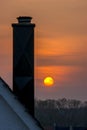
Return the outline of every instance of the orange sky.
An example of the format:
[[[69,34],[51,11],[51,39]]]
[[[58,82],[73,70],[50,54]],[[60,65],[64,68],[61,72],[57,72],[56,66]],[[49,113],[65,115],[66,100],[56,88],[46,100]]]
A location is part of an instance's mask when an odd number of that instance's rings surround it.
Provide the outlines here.
[[[35,97],[40,98],[60,98],[64,97],[69,98],[75,98],[83,100],[87,100],[87,93],[86,95],[87,87],[87,1],[85,0],[8,0],[10,1],[2,0],[0,6],[0,74],[11,86],[12,80],[12,32],[11,23],[16,22],[16,17],[25,15],[26,16],[32,16],[33,20],[32,21],[36,24],[35,33],[35,80]],[[55,82],[54,86],[49,89],[43,86],[43,78],[47,76],[51,76],[54,78]]]

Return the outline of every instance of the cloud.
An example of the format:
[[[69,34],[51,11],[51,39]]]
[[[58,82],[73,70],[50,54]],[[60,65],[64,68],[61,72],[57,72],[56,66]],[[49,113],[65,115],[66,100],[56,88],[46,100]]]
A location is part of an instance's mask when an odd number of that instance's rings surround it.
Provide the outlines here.
[[[84,58],[87,56],[82,55],[84,56],[80,55],[59,55],[61,56],[57,55],[55,56],[49,56],[41,57],[38,59],[37,66],[80,66],[84,67],[87,66],[87,60]]]

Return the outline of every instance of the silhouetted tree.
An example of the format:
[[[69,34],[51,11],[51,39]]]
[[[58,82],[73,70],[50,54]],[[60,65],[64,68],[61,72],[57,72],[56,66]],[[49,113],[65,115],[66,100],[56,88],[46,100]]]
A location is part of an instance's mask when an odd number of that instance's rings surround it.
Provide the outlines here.
[[[69,99],[68,102],[68,107],[71,108],[80,108],[81,106],[81,101],[72,99]]]
[[[59,99],[56,101],[57,107],[57,108],[61,109],[62,108],[66,108],[67,106],[67,99],[65,98],[61,99]]]

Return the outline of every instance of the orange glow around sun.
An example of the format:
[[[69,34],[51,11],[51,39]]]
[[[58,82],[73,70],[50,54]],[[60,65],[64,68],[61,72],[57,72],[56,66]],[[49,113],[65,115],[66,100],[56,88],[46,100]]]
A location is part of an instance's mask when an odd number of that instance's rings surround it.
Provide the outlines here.
[[[52,87],[54,83],[54,79],[51,77],[48,77],[44,78],[44,85],[48,87]]]

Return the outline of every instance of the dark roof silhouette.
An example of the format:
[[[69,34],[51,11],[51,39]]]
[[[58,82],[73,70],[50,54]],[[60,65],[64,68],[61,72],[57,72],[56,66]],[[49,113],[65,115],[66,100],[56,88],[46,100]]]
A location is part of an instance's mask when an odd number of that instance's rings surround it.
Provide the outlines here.
[[[0,79],[0,130],[5,130],[9,129],[10,130],[42,130],[42,129],[39,125],[37,121],[28,113],[26,111],[25,107],[19,102],[17,98],[13,93],[9,87],[4,81],[1,77]]]

